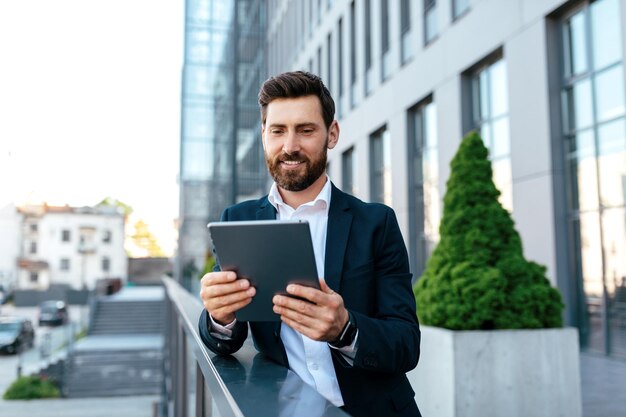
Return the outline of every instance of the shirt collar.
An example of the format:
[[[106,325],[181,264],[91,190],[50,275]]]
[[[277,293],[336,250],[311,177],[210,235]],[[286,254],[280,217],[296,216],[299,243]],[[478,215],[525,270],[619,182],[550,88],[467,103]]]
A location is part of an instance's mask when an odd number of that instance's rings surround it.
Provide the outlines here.
[[[331,198],[331,192],[332,190],[330,178],[326,174],[326,181],[323,188],[314,200],[310,202],[302,204],[300,207],[307,206],[315,206],[319,204],[325,204],[325,213],[328,214],[329,207]],[[280,206],[287,206],[279,192],[276,182],[273,182],[268,195],[268,200],[273,207],[278,211]]]

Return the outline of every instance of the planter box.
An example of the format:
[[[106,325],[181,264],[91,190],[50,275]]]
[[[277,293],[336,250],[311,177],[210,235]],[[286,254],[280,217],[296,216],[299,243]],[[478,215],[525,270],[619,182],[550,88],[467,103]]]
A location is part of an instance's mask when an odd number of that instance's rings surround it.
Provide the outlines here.
[[[418,366],[407,375],[416,393],[416,401],[423,415],[427,417],[528,417],[537,416],[554,417],[558,416],[582,417],[578,331],[573,328],[530,330],[466,331],[454,331],[422,325],[421,356]]]

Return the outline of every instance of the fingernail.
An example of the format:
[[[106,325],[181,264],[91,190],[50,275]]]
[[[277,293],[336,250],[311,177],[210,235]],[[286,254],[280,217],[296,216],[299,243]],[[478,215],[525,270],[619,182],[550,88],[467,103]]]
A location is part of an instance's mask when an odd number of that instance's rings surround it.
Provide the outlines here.
[[[244,289],[248,287],[248,281],[244,279],[245,280],[241,280],[239,284],[240,286],[240,288]]]
[[[294,292],[295,288],[295,286],[293,285],[288,285],[287,287],[287,291],[291,293],[292,292]]]
[[[256,295],[255,294],[255,289],[256,288],[252,287],[251,288],[247,290],[247,294],[250,296]]]

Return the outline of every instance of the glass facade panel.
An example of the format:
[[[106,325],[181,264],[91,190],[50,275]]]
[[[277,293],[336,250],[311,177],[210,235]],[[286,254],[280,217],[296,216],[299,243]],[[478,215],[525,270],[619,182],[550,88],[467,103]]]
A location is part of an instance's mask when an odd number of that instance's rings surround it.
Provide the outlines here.
[[[576,275],[582,284],[581,305],[582,317],[579,324],[582,345],[588,348],[610,354],[626,356],[625,314],[618,309],[620,289],[624,289],[626,233],[624,210],[626,187],[626,117],[619,3],[615,0],[599,0],[585,5],[573,15],[564,17],[562,27],[564,54],[566,58],[563,70],[563,91],[564,139],[566,143],[566,158],[569,165],[568,177],[571,230],[578,249],[572,255],[572,263],[577,266]]]
[[[354,146],[346,151],[342,155],[342,185],[343,191],[353,195],[357,195],[358,193],[356,185],[356,172],[357,164],[356,166]]]
[[[600,126],[598,131],[599,156],[598,160],[600,184],[600,196],[601,204],[605,207],[623,207],[625,204],[626,182],[626,119],[622,119]]]
[[[456,19],[465,13],[469,8],[469,0],[452,0],[453,20]]]
[[[423,104],[419,104],[408,112],[408,141],[407,145],[409,156],[409,212],[410,232],[409,236],[410,256],[413,272],[416,277],[421,275],[432,252],[439,239],[439,228],[441,212],[440,203],[437,129],[436,108],[434,103],[428,101]]]
[[[510,152],[509,123],[507,116],[493,121],[493,130],[492,153],[491,158],[494,159],[505,157],[509,157]]]
[[[593,63],[595,69],[599,70],[609,65],[622,60],[622,51],[620,23],[620,13],[618,0],[603,0],[594,2],[590,5],[591,25],[591,35]]]
[[[436,7],[433,3],[433,6],[425,11],[424,19],[424,23],[425,43],[429,43],[436,38],[437,34],[437,18]]]
[[[565,72],[570,76],[582,73],[587,70],[587,49],[585,43],[587,37],[585,31],[585,17],[584,12],[579,12],[568,20],[565,24],[564,30],[565,52]]]
[[[389,133],[387,129],[383,128],[375,133],[370,138],[370,158],[371,162],[370,183],[370,200],[376,202],[381,202],[391,207],[392,202],[391,155],[391,146]]]
[[[506,66],[503,59],[499,59],[481,67],[471,75],[472,97],[471,102],[473,106],[472,113],[474,117],[473,126],[480,134],[486,147],[489,151],[489,156],[493,163],[493,176],[494,182],[501,193],[499,201],[509,211],[513,210],[511,165],[510,152],[510,138],[508,114],[508,92]]]
[[[595,155],[595,142],[593,130],[586,130],[578,133],[570,140],[573,148],[569,156],[570,176],[572,182],[571,187],[571,203],[576,210],[585,211],[596,210],[598,207],[598,190],[597,169]]]
[[[570,130],[574,130],[586,128],[591,126],[593,122],[593,113],[592,89],[590,79],[586,78],[566,88],[564,102],[565,100],[566,110],[564,116],[566,123]]]
[[[625,113],[624,100],[624,95],[623,70],[621,65],[603,71],[597,74],[595,82],[595,100],[597,112],[597,121],[602,122],[620,116]]]
[[[490,67],[490,76],[491,78],[490,83],[487,83],[487,88],[489,89],[491,106],[490,111],[490,116],[495,118],[504,115],[508,113],[508,99],[507,78],[505,64],[503,60],[499,60]]]

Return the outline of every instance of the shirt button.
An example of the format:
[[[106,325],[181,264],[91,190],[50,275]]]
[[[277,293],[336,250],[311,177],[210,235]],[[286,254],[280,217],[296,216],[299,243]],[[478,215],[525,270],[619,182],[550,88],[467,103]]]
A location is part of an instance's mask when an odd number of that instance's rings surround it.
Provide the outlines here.
[[[317,371],[319,367],[316,363],[314,363],[311,365],[311,369],[314,371]]]

